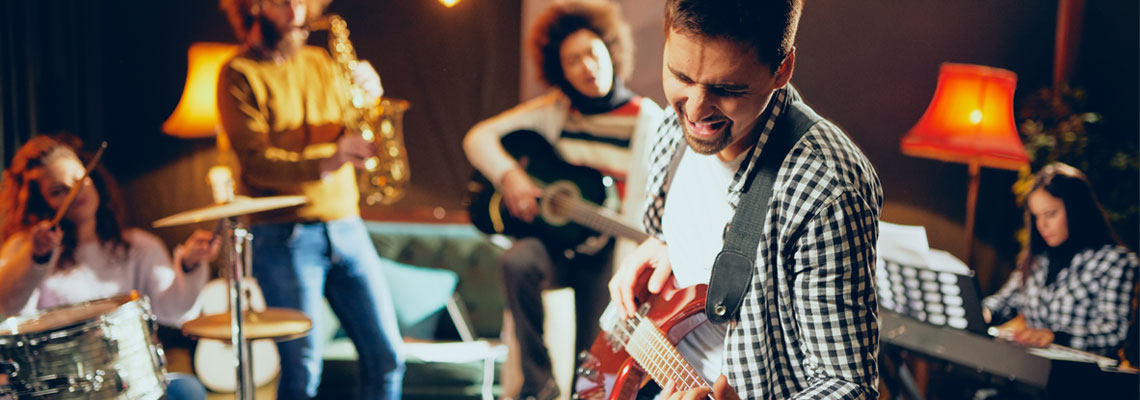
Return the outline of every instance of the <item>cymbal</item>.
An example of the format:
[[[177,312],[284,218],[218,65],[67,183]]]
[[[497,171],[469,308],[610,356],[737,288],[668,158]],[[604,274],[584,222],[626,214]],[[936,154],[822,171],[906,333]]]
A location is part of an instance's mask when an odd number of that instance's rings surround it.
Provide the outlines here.
[[[255,198],[243,197],[237,197],[232,202],[212,205],[175,214],[155,221],[152,226],[156,228],[174,226],[249,214],[304,204],[308,201],[305,196],[295,195],[288,196],[276,196]]]
[[[269,308],[263,311],[246,311],[242,330],[247,340],[270,339],[281,341],[289,340],[305,336],[312,327],[312,322],[305,314],[297,310],[278,308]],[[217,314],[205,315],[187,322],[182,326],[182,332],[188,336],[225,341],[230,341],[232,337],[231,318],[229,312]]]

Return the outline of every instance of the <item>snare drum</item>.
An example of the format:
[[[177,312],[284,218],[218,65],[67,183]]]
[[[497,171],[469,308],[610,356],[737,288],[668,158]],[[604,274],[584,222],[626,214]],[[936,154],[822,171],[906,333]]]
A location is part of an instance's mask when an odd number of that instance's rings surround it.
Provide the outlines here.
[[[158,399],[164,396],[166,384],[164,355],[155,335],[155,318],[147,301],[133,294],[60,307],[28,315],[9,318],[0,323],[0,361],[11,371],[8,385],[0,385],[0,395],[9,394],[16,398],[85,399]]]

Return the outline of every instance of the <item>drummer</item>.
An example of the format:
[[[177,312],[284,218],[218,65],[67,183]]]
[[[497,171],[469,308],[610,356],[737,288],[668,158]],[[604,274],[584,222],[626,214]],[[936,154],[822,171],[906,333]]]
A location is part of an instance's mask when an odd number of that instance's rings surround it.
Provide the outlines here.
[[[195,302],[208,277],[209,269],[206,265],[217,257],[220,246],[210,232],[198,230],[173,252],[173,262],[163,243],[155,236],[143,230],[123,227],[120,218],[119,194],[111,176],[99,167],[92,172],[57,226],[52,226],[51,221],[71,189],[84,174],[85,167],[69,143],[79,142],[73,137],[52,137],[39,134],[21,147],[4,173],[0,198],[0,236],[4,244],[0,250],[0,315],[13,316],[64,305],[127,294],[134,290],[147,297],[160,324],[175,327],[196,316]],[[173,377],[167,397],[185,398],[174,388],[192,387],[190,398],[203,398],[205,394],[199,383]]]

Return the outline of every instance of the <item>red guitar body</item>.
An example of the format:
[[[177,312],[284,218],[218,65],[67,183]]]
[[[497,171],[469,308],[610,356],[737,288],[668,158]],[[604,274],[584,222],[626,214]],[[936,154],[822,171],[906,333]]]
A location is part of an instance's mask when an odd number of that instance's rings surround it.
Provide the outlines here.
[[[596,339],[588,353],[584,353],[579,356],[580,364],[576,372],[576,393],[580,399],[632,400],[648,379],[648,374],[622,347],[614,343],[608,332],[602,332]],[[649,294],[644,280],[637,286],[643,289],[635,296],[635,300],[642,308],[646,302],[650,305],[645,317],[661,330],[674,346],[697,327],[708,322],[704,313],[707,285],[701,284],[682,289],[667,290],[657,295]]]

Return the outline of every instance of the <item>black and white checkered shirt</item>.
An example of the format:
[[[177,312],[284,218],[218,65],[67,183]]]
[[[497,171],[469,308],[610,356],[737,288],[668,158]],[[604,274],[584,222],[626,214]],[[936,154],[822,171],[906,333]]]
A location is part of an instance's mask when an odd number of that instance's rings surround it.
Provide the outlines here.
[[[1023,285],[1020,271],[1015,271],[1004,286],[996,293],[983,301],[984,306],[990,310],[996,323],[1013,318],[1019,313],[1025,316],[1027,327],[1050,330],[1059,335],[1070,335],[1068,346],[1078,349],[1113,356],[1116,349],[1123,345],[1127,332],[1132,291],[1140,261],[1135,253],[1117,245],[1106,245],[1099,248],[1089,248],[1076,253],[1068,266],[1059,271],[1054,282],[1046,284],[1050,259],[1043,255],[1035,257],[1036,267]]]
[[[861,151],[837,126],[823,119],[808,130],[789,152],[776,178],[757,255],[756,271],[742,307],[740,321],[728,330],[723,369],[730,383],[742,398],[818,398],[873,399],[877,397],[878,374],[877,359],[879,339],[874,275],[875,249],[883,197],[876,172]],[[687,146],[675,112],[671,108],[653,140],[644,223],[648,232],[665,241],[668,235],[661,230],[661,216],[668,191],[687,189],[668,185],[680,146]],[[791,85],[774,93],[769,108],[761,118],[765,127],[751,156],[739,169],[727,194],[717,194],[734,207],[738,204],[744,176],[750,171],[771,130],[789,104],[801,101]]]

